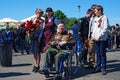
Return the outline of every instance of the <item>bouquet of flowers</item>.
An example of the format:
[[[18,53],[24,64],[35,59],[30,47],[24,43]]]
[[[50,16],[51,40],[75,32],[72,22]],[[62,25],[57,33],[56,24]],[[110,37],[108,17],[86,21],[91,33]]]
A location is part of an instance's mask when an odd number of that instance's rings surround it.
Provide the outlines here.
[[[23,27],[25,27],[27,31],[36,30],[36,28],[41,27],[41,24],[45,23],[44,22],[44,20],[35,19],[37,20],[32,21],[34,20],[28,20],[25,22],[25,26]]]

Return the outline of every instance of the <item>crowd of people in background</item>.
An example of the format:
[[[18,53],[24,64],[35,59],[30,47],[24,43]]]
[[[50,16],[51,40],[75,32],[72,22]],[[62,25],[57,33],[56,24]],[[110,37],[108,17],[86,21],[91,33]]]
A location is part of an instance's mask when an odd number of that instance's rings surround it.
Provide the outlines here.
[[[83,48],[82,52],[81,49],[77,49],[77,53],[80,54],[80,53],[83,55],[80,55],[80,62],[85,68],[87,65],[87,68],[94,68],[95,70],[95,72],[97,72],[101,71],[103,75],[106,75],[107,74],[106,67],[106,60],[107,62],[106,55],[106,51],[112,51],[116,48],[120,48],[120,25],[118,24],[111,27],[109,27],[109,24],[108,19],[104,13],[102,12],[104,11],[102,6],[100,5],[92,5],[91,8],[86,11],[86,15],[78,20],[76,20],[74,25],[72,26],[71,26],[73,37],[75,41],[79,46],[79,47]],[[20,52],[22,56],[23,55],[25,54],[24,51],[25,50],[27,54],[33,53],[34,63],[33,69],[32,71],[36,73],[37,72],[39,71],[40,67],[41,53],[46,53],[46,56],[49,52],[47,52],[45,51],[49,51],[49,45],[51,44],[51,40],[56,33],[57,36],[56,32],[60,32],[56,29],[61,26],[64,27],[65,27],[65,25],[55,17],[53,15],[53,9],[49,7],[47,9],[46,7],[45,17],[46,18],[42,17],[44,12],[43,11],[42,9],[36,9],[35,14],[37,15],[29,21],[27,21],[19,26],[19,27],[15,32],[12,27],[6,30],[4,29],[0,31],[0,44],[7,44],[7,42],[10,42],[12,45],[12,47],[15,52]],[[46,57],[45,60],[45,64],[47,67],[50,66],[48,62],[46,60],[49,60],[50,62],[50,59]],[[53,54],[55,53],[50,52],[50,53]],[[56,62],[56,66],[57,64],[59,62]]]
[[[108,48],[107,50],[110,51],[114,51],[116,49],[120,48],[120,25],[116,24],[117,25],[113,25],[110,29],[109,27],[108,36],[108,46],[107,44]]]

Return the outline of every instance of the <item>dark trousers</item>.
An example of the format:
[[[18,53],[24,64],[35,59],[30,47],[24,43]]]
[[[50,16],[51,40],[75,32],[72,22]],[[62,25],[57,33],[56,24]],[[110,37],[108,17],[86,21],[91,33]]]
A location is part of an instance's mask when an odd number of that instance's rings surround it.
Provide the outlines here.
[[[54,48],[48,48],[45,54],[44,61],[45,67],[49,68],[53,68],[52,67],[54,63],[55,65],[56,72],[61,72],[61,66],[63,65],[63,61],[67,58],[65,57],[70,53],[64,52],[65,50],[62,51],[62,50],[58,53],[56,53]]]
[[[88,49],[83,49],[82,54],[81,61],[85,64],[89,63],[87,61],[87,59]]]
[[[16,52],[18,52],[16,45],[16,43],[17,42],[13,41],[12,46],[13,46],[13,50]]]
[[[108,45],[106,46],[108,46],[108,50],[111,50],[111,39],[109,37],[107,43],[108,41]]]
[[[23,54],[25,49],[28,54],[29,52],[29,50],[27,46],[26,41],[25,39],[21,40],[20,41],[20,47],[19,45],[21,53]]]
[[[95,41],[95,50],[97,57],[97,63],[96,67],[100,67],[104,69],[106,69],[106,41]]]

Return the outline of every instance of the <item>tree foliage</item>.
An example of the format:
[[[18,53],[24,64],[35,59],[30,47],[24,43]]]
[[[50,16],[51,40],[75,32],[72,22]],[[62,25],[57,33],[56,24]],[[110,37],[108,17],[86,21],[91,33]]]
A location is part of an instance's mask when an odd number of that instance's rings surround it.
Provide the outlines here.
[[[58,10],[54,12],[54,16],[56,17],[63,22],[64,22],[64,23],[66,27],[66,29],[71,29],[72,25],[73,25],[75,20],[77,20],[77,18],[69,18],[60,10]]]
[[[54,12],[54,16],[61,20],[62,19],[66,18],[66,15],[60,10],[58,10]]]

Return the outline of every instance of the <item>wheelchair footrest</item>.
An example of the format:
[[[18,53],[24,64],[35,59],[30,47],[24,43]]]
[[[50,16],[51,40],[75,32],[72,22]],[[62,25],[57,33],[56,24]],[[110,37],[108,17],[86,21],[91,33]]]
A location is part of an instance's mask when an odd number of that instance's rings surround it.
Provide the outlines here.
[[[39,73],[42,74],[59,74],[59,72],[54,71],[42,70],[43,71],[39,70]]]
[[[42,74],[48,74],[50,73],[46,70],[39,70],[39,73]]]
[[[54,71],[50,71],[49,74],[59,74],[59,72]]]

